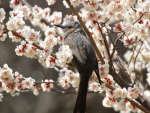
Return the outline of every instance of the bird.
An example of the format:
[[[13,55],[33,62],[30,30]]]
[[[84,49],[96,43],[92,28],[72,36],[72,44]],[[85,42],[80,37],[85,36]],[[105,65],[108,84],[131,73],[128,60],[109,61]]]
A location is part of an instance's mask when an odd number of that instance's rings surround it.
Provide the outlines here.
[[[88,83],[93,71],[94,71],[97,76],[99,82],[101,85],[101,83],[98,66],[97,58],[93,47],[90,41],[87,36],[82,27],[79,23],[78,21],[71,21],[73,22],[69,22],[65,25],[60,25],[62,24],[56,25],[54,26],[61,28],[63,28],[62,29],[64,33],[63,40],[64,38],[64,43],[65,45],[69,45],[70,50],[71,49],[73,56],[73,61],[80,75],[80,80],[79,85],[77,98],[75,104],[73,111],[73,113],[85,113],[86,111],[86,100],[88,88]]]

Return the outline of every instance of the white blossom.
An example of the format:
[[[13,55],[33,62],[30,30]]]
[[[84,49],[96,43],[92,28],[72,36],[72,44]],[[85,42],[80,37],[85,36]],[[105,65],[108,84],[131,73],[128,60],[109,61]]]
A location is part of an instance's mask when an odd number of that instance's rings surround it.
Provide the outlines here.
[[[2,8],[0,8],[0,22],[2,22],[5,18],[6,13],[4,9]]]
[[[27,88],[28,89],[34,89],[34,86],[35,82],[34,84],[35,80],[30,77],[27,78],[24,78],[26,79],[22,81],[23,87],[23,89]]]
[[[91,91],[98,92],[99,90],[99,84],[96,82],[94,82],[90,84],[89,87],[90,92]]]
[[[2,101],[3,95],[4,94],[0,93],[0,103]]]
[[[56,65],[56,62],[54,57],[52,56],[48,56],[46,59],[46,66],[52,68]]]
[[[57,1],[55,0],[46,0],[48,4],[48,5],[52,5]]]
[[[73,58],[72,53],[72,51],[70,50],[68,45],[63,45],[59,48],[59,52],[56,53],[56,58],[57,58],[56,62],[59,66],[64,67],[68,66],[67,65],[66,63],[70,63]]]
[[[50,92],[51,88],[53,88],[53,82],[55,81],[51,80],[47,80],[47,79],[44,81],[41,82],[45,82],[41,84],[41,86],[44,92]]]
[[[10,7],[13,8],[17,7],[22,5],[22,4],[21,0],[10,0]]]
[[[48,49],[52,49],[57,43],[57,38],[52,35],[49,36],[48,36],[44,39],[43,43],[43,47]]]
[[[53,12],[53,13],[50,17],[51,24],[54,25],[55,24],[56,25],[61,23],[62,19],[62,12],[55,12],[57,11]]]
[[[102,102],[103,106],[106,107],[111,107],[112,105],[112,104],[108,97],[105,97]]]

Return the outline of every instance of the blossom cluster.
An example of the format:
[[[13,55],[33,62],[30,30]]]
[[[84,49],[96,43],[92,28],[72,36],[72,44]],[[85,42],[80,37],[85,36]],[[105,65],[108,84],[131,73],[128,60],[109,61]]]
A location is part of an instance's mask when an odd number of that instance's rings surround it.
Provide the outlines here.
[[[119,87],[112,91],[113,90],[106,89],[106,96],[103,100],[103,106],[108,107],[113,107],[115,111],[130,112],[141,112],[141,110],[140,110],[134,105],[125,98],[127,98],[132,99],[130,100],[135,99],[141,94],[141,95],[144,93],[140,92],[145,90],[143,89],[138,89],[140,88],[136,85],[135,84],[133,88],[131,87],[127,88],[129,89],[123,88],[121,88]]]
[[[58,80],[60,84],[63,88],[67,89],[71,86],[75,88],[77,88],[79,84],[80,76],[79,78],[79,73],[76,73],[72,71],[67,69],[68,68],[64,68],[59,71],[59,76]]]
[[[20,45],[17,46],[15,50],[16,54],[16,55],[20,56],[24,56],[22,55],[32,58],[38,58],[38,60],[43,66],[48,68],[52,68],[56,65],[60,66],[61,67],[66,67],[68,62],[69,64],[73,58],[72,53],[68,46],[63,45],[63,41],[61,36],[58,36],[56,32],[56,28],[47,26],[41,22],[41,19],[44,19],[50,22],[52,24],[51,25],[60,23],[62,19],[62,15],[61,12],[52,12],[54,13],[50,15],[50,8],[47,8],[43,9],[39,7],[36,4],[34,7],[30,8],[26,5],[22,5],[21,1],[16,3],[15,0],[10,1],[10,3],[11,8],[13,8],[13,11],[10,11],[10,17],[7,23],[6,24],[7,29],[9,30],[8,34],[9,36],[12,40],[12,42],[20,42]],[[25,19],[26,19],[30,20],[33,25],[38,25],[44,31],[45,35],[44,41],[42,38],[41,40],[41,35],[39,31],[35,31],[34,29],[29,26],[25,25]],[[58,45],[56,44],[60,44],[60,48],[58,52],[56,53],[56,57],[53,55],[51,55],[53,51],[54,46]],[[12,32],[10,31],[14,31],[24,38],[25,39],[21,39]],[[72,18],[70,17],[65,17],[68,18]],[[37,48],[36,45],[39,45]]]
[[[39,94],[39,90],[40,90],[37,86],[37,84],[35,80],[33,78],[29,77],[27,78],[23,77],[23,75],[18,72],[12,72],[14,71],[10,68],[9,68],[7,64],[3,64],[5,65],[1,68],[0,69],[0,101],[2,101],[3,95],[4,92],[8,93],[13,96],[19,95],[19,93],[28,91],[32,91],[34,95],[38,95]],[[53,82],[55,81],[51,80],[47,80],[46,78],[46,80],[39,82],[41,83],[41,87],[43,91],[45,91],[49,92],[52,87],[53,89]]]

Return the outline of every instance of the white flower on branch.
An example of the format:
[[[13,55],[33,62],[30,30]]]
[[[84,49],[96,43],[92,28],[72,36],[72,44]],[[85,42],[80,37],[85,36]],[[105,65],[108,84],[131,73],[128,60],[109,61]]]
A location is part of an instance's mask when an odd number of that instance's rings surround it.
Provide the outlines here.
[[[3,21],[5,18],[6,13],[4,9],[2,8],[0,8],[0,22],[4,22]]]
[[[45,14],[43,9],[39,7],[36,5],[32,8],[32,13],[34,17],[34,18],[39,20],[43,18],[44,18],[45,15],[43,14]]]
[[[18,88],[19,82],[21,78],[21,75],[19,73],[15,72],[15,76],[14,73],[13,74],[12,69],[9,68],[7,64],[4,64],[3,68],[1,68],[0,73],[1,76],[0,77],[1,78],[0,81],[0,90],[2,91],[6,91],[6,92],[11,94],[15,93],[15,92]],[[20,77],[18,76],[20,75]]]
[[[24,26],[22,30],[22,36],[24,36],[27,42],[30,43],[30,44],[39,42],[41,35],[39,31],[34,31],[36,30],[32,29],[28,26]]]
[[[89,87],[90,92],[91,91],[97,92],[101,89],[99,89],[99,84],[96,82],[94,82],[90,84]]]
[[[126,46],[130,48],[134,45],[129,45],[135,42],[136,40],[136,35],[134,34],[132,34],[127,37],[125,35],[123,41],[124,43],[124,45],[128,45],[130,46]]]
[[[20,9],[23,13],[24,17],[28,16],[32,13],[31,12],[30,8],[26,5],[22,6],[21,5]]]
[[[10,96],[15,96],[19,95],[20,92],[33,91],[34,96],[39,94],[39,89],[36,85],[36,83],[34,79],[30,77],[26,78],[22,76],[23,75],[18,72],[13,73],[12,71],[13,70],[9,68],[7,64],[4,64],[3,68],[0,68],[0,92],[1,92],[5,92],[4,91],[10,94],[12,95]],[[54,81],[50,79],[51,80],[46,80],[41,82],[41,86],[43,90],[44,91],[45,91],[49,92],[52,87],[53,89],[53,83]],[[3,95],[1,95],[1,93],[0,94],[0,102],[3,97]]]
[[[83,8],[82,8],[79,13],[80,17],[82,18],[83,22],[87,22],[88,20],[88,14],[89,12]]]
[[[107,89],[106,85],[104,84],[106,83],[102,83],[99,87],[99,92],[101,93]]]
[[[109,68],[109,64],[107,62],[105,65],[101,65],[101,63],[99,66],[99,70],[101,78],[104,78],[108,76]]]
[[[14,30],[22,29],[25,23],[23,19],[22,18],[14,17],[13,18],[9,18],[9,21],[6,23],[7,29],[11,31]]]
[[[139,94],[140,93],[138,88],[134,87],[134,88],[129,87],[128,90],[127,97],[131,99],[135,99],[138,98]]]
[[[106,96],[103,100],[103,106],[107,107],[111,107],[118,102],[117,101],[117,100],[115,96],[114,95],[114,91],[107,89],[106,90]]]
[[[0,35],[0,41],[5,41],[5,40],[7,36],[7,34],[3,33],[1,34]]]
[[[65,25],[73,21],[77,21],[77,17],[74,15],[67,15],[69,14],[65,15],[65,17],[63,19],[63,25]]]
[[[39,95],[39,91],[37,87],[35,86],[34,85],[33,93],[36,97],[37,96]]]
[[[69,6],[66,1],[67,0],[63,0],[63,5],[67,8],[69,8]]]
[[[116,20],[120,20],[123,19],[123,13],[121,12],[115,12],[114,14],[116,15],[114,16]]]
[[[0,93],[0,103],[2,101],[3,95],[4,94]]]
[[[12,94],[15,93],[18,82],[11,80],[13,81],[10,81],[6,83],[4,83],[4,87],[3,85],[5,91],[8,93]]]
[[[12,42],[20,42],[22,40],[20,38],[16,36],[10,31],[8,33],[10,39],[11,37]],[[22,31],[21,30],[17,30],[17,33],[21,35],[22,35]]]
[[[52,87],[53,89],[53,82],[55,81],[51,80],[47,80],[47,78],[45,81],[41,81],[45,83],[41,83],[42,90],[45,92],[50,92],[51,90]]]
[[[48,28],[45,32],[45,36],[47,37],[51,35],[55,36],[56,34],[55,28],[51,27],[52,28]]]
[[[109,89],[106,89],[106,97],[108,97],[113,98],[114,96],[114,91]]]
[[[44,8],[45,17],[49,17],[51,10],[48,6],[47,8]]]
[[[27,42],[23,41],[20,43],[22,44],[16,47],[15,51],[18,56],[23,56],[26,49],[26,43]]]
[[[36,49],[38,49],[34,46],[29,44],[26,44],[26,47],[24,55],[31,58],[34,58],[36,54]]]
[[[58,44],[61,44],[59,45],[63,44],[63,37],[58,36],[57,39]]]
[[[48,67],[46,65],[47,60],[46,62],[47,57],[51,54],[51,50],[49,50],[49,51],[45,49],[46,50],[41,50],[37,49],[36,51],[36,55],[37,55],[39,59],[38,58],[39,63],[43,65],[44,67]]]
[[[14,78],[12,71],[13,70],[9,68],[7,64],[4,64],[3,68],[0,69],[0,81],[3,82],[7,83],[12,81]]]
[[[132,111],[133,107],[133,105],[129,102],[127,102],[126,105],[126,109],[129,109],[127,110]]]
[[[70,63],[73,58],[72,53],[72,52],[69,47],[68,45],[62,45],[61,47],[60,45],[59,52],[56,53],[56,56],[57,60],[56,61],[57,65],[62,66],[60,67],[65,67],[68,65],[65,63]]]
[[[55,0],[46,0],[48,4],[48,5],[52,5],[57,1]]]
[[[42,44],[43,47],[51,51],[52,51],[53,47],[57,44],[57,38],[53,36],[55,35],[50,35],[48,36],[44,39],[44,40]]]
[[[59,81],[60,84],[64,89],[68,89],[70,86],[69,81],[69,77],[67,76],[62,77]]]
[[[115,81],[114,81],[112,76],[110,75],[108,75],[108,76],[104,78],[104,82],[108,83],[109,85],[114,86]]]
[[[79,6],[79,5],[81,2],[81,0],[71,0],[71,4],[74,6]]]
[[[64,68],[59,71],[59,74],[60,78],[59,76],[58,80],[62,87],[66,89],[70,87],[71,84],[74,88],[77,88],[79,84],[80,78],[79,73],[76,72],[76,73],[72,71],[67,69],[68,68]]]
[[[105,97],[102,102],[103,106],[106,107],[110,107],[108,108],[112,107],[112,103],[110,99],[108,98],[110,97]]]
[[[4,25],[0,24],[0,34],[1,36],[4,31]]]
[[[144,90],[144,93],[143,94],[144,98],[148,99],[150,102],[150,91],[148,90]]]
[[[82,0],[82,4],[83,4],[85,9],[90,10],[94,10],[98,9],[99,5],[98,0],[89,0],[89,3],[88,0],[84,0],[83,2]]]
[[[35,80],[30,77],[26,78],[24,78],[23,82],[22,80],[23,89],[27,89],[25,88],[30,89],[34,89],[35,87],[34,88],[35,82]]]
[[[10,0],[10,6],[11,8],[15,8],[21,6],[22,4],[21,0]]]
[[[55,12],[57,11],[53,12],[53,13],[50,17],[50,19],[51,25],[57,24],[56,25],[61,23],[62,19],[62,12]]]
[[[115,27],[113,27],[113,31],[116,32],[120,32],[124,30],[125,28],[125,26],[123,22],[121,22],[116,24],[115,23]]]
[[[114,96],[117,98],[126,98],[127,94],[127,89],[126,88],[120,89],[122,88],[116,88],[114,91]]]
[[[18,18],[23,18],[24,17],[23,12],[24,11],[19,11],[21,10],[17,8],[15,9],[14,10],[9,12],[11,18],[17,17]]]
[[[135,5],[136,0],[122,0],[121,3],[122,1],[122,5],[124,5],[124,8],[127,8],[125,9],[133,7],[134,3]]]
[[[137,18],[141,18],[140,17],[145,11],[141,8],[137,8],[136,10],[136,14]]]
[[[50,55],[46,58],[46,62],[45,60],[46,64],[46,65],[49,69],[49,67],[52,68],[56,65],[56,62],[54,57]]]
[[[67,70],[65,74],[65,76],[68,76],[69,80],[69,82],[72,86],[76,88],[77,86],[78,88],[80,78],[79,75],[79,73],[75,73],[70,70]]]
[[[120,111],[120,113],[126,113],[125,111],[128,111],[128,110],[126,110],[126,106],[125,106],[127,101],[128,101],[124,99],[120,99],[120,101],[113,105],[113,107],[115,111]],[[127,113],[128,113],[128,112]]]

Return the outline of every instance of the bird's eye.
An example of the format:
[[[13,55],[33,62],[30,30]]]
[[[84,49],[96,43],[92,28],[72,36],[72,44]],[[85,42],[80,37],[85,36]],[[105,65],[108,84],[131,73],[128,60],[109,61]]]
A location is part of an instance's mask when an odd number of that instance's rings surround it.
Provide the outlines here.
[[[72,28],[72,26],[68,26],[68,28]]]

